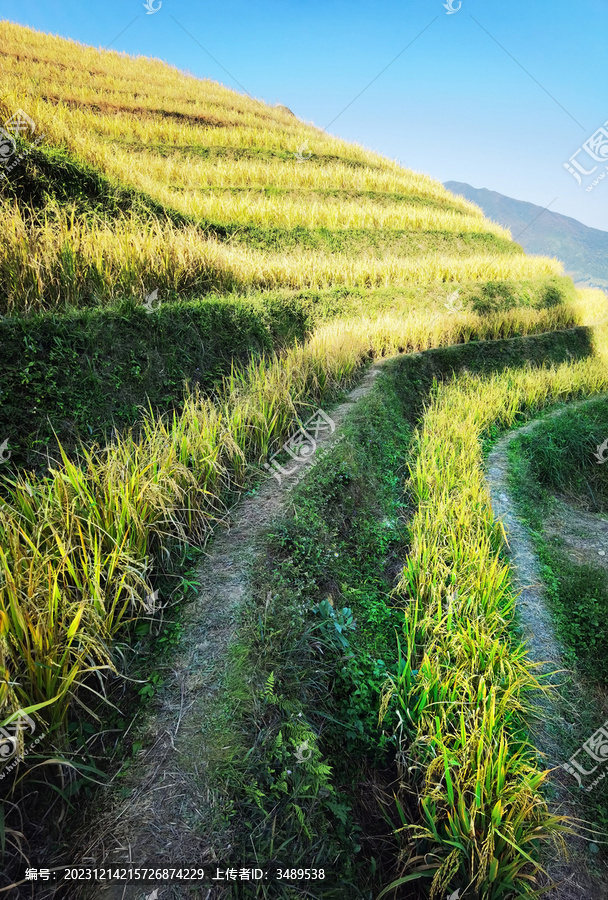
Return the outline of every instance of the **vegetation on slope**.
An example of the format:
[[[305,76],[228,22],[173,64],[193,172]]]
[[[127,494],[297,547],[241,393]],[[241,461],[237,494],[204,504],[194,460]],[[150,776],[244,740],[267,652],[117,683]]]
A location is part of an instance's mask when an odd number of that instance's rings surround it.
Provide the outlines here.
[[[195,80],[163,64],[103,53],[3,22],[4,49],[2,110],[8,118],[16,108],[24,108],[46,138],[27,158],[26,166],[1,183],[2,214],[8,240],[3,243],[0,272],[6,309],[18,310],[101,302],[128,294],[142,299],[153,288],[200,294],[216,291],[329,286],[333,284],[372,285],[541,277],[561,273],[556,261],[528,258],[505,230],[487,221],[475,206],[452,196],[440,184],[365,150],[339,141],[286,113],[212,83]],[[108,222],[108,204],[96,204],[81,216],[83,194],[101,186],[90,167],[121,189],[104,190],[106,200],[113,195],[112,220]],[[70,173],[83,164],[90,174],[81,184],[49,192],[40,187]],[[308,142],[313,157],[301,163],[295,156]]]
[[[410,527],[412,543],[399,588],[404,604],[404,632],[401,641],[402,669],[386,694],[385,705],[396,696],[401,714],[401,739],[407,754],[403,805],[405,810],[414,781],[417,812],[422,821],[413,821],[405,833],[414,846],[407,864],[410,871],[397,883],[432,875],[431,898],[439,897],[453,879],[479,897],[496,898],[510,894],[525,895],[537,887],[530,859],[539,857],[539,844],[557,832],[560,820],[550,815],[539,790],[547,774],[538,770],[534,751],[525,740],[524,724],[537,683],[524,649],[508,634],[515,610],[508,565],[501,561],[502,531],[494,520],[482,467],[482,437],[492,427],[509,428],[520,418],[556,401],[604,391],[608,383],[603,359],[593,358],[580,363],[498,374],[488,378],[462,374],[450,384],[439,385],[415,439],[418,448],[409,483],[418,509]]]
[[[8,439],[12,464],[43,471],[47,450],[58,459],[55,436],[72,452],[79,439],[107,441],[112,428],[136,425],[141,405],[160,413],[182,407],[179,374],[211,393],[235,362],[307,337],[319,320],[394,313],[398,321],[386,321],[387,331],[399,331],[403,315],[434,309],[445,318],[445,304],[457,288],[456,309],[481,315],[523,306],[540,309],[556,305],[555,318],[530,315],[529,323],[497,325],[497,335],[587,322],[556,261],[526,257],[505,231],[486,220],[476,206],[453,196],[430,177],[405,170],[380,156],[334,138],[286,113],[210,82],[194,79],[160,62],[99,51],[3,22],[1,120],[22,108],[36,123],[36,133],[18,137],[18,150],[30,151],[0,184],[4,241],[0,249],[1,377],[6,387],[0,417],[2,440]],[[157,291],[153,315],[138,317],[134,309]],[[300,163],[296,154],[307,143],[313,156]],[[489,332],[473,319],[474,330],[480,338]],[[85,308],[97,312],[90,317],[77,312]],[[249,318],[242,303],[253,306]]]
[[[344,441],[322,459],[294,495],[295,513],[274,526],[256,575],[254,596],[233,652],[233,669],[223,689],[214,752],[221,814],[225,816],[235,861],[253,845],[259,860],[284,860],[287,846],[293,867],[320,868],[322,859],[333,859],[321,896],[365,896],[393,879],[389,897],[443,897],[457,888],[471,898],[532,895],[539,886],[540,844],[558,836],[564,825],[549,812],[543,792],[547,776],[526,736],[526,714],[539,687],[514,630],[514,591],[502,555],[502,532],[493,520],[483,485],[482,448],[487,437],[557,400],[605,389],[606,373],[584,330],[562,334],[432,350],[420,357],[403,357],[385,368],[372,393],[354,413]],[[260,888],[260,897],[307,897],[308,885]],[[309,765],[299,768],[293,753],[304,739],[312,750]],[[400,501],[404,462],[409,462],[414,478]],[[392,577],[406,560],[401,585],[390,593]],[[227,757],[222,738],[229,721],[232,738]],[[445,439],[448,428],[460,436],[457,444]],[[475,482],[462,478],[462,467],[475,475]],[[441,504],[432,494],[445,490]],[[427,451],[419,451],[425,433]]]
[[[160,572],[159,560],[181,543],[203,543],[257,468],[312,408],[337,396],[374,356],[562,328],[599,319],[600,296],[575,297],[555,260],[527,257],[505,232],[434,181],[321,132],[284,112],[164,65],[97,51],[1,22],[2,119],[23,108],[46,137],[0,185],[0,204],[5,238],[0,249],[0,337],[12,388],[31,390],[39,416],[18,421],[16,455],[0,510],[0,717],[31,713],[47,732],[46,763],[66,748],[74,709],[96,721],[109,674],[121,668],[115,639],[130,635]],[[542,779],[522,736],[527,694],[535,685],[520,651],[505,634],[513,605],[496,529],[481,484],[478,438],[492,422],[510,423],[519,409],[606,383],[598,361],[437,389],[417,439],[410,491],[419,506],[412,527],[412,548],[402,583],[405,628],[392,687],[385,695],[382,713],[392,704],[403,716],[398,748],[412,760],[421,801],[411,821],[415,850],[404,854],[406,878],[416,877],[419,851],[432,853],[433,897],[454,877],[484,897],[498,898],[528,875],[519,843],[556,830],[539,793]],[[108,402],[97,417],[100,443],[84,443],[74,455],[63,450],[38,478],[18,468],[49,434],[38,430],[43,415],[71,416],[90,426],[98,395],[79,391],[83,353],[95,361],[95,334],[106,327],[108,373],[98,374],[101,393],[125,385],[124,410]],[[131,337],[169,369],[166,380],[143,379]],[[198,332],[179,351],[171,347],[189,322]],[[175,386],[182,361],[196,385],[189,389]],[[110,419],[137,427],[109,440]],[[156,290],[164,310],[135,309]],[[465,594],[446,612],[445,598],[457,583]],[[15,398],[3,398],[2,424],[13,418]],[[451,692],[463,690],[471,708],[455,708]],[[6,788],[21,791],[23,771],[15,770]],[[307,142],[314,156],[300,163],[295,155]],[[135,423],[135,408],[145,398],[151,406]],[[41,349],[52,369],[35,366]],[[32,136],[18,138],[18,150],[28,149]],[[18,830],[8,826],[9,844],[19,841]],[[457,854],[450,843],[456,833],[463,843]],[[446,675],[453,658],[460,661],[454,675]],[[52,388],[41,390],[46,373]]]
[[[563,750],[564,761],[577,752],[606,720],[608,675],[606,648],[608,641],[608,575],[605,562],[606,513],[608,508],[608,472],[597,456],[608,435],[607,399],[603,397],[563,411],[554,418],[542,419],[532,432],[517,436],[511,446],[511,479],[520,514],[527,524],[540,561],[542,578],[568,670],[563,677],[563,726],[555,725],[557,739]],[[608,790],[604,780],[591,776],[583,780],[584,791],[580,791],[570,772],[566,777],[579,797],[585,819],[602,833],[608,828]],[[606,865],[599,854],[594,862]],[[554,525],[561,522],[561,533]]]

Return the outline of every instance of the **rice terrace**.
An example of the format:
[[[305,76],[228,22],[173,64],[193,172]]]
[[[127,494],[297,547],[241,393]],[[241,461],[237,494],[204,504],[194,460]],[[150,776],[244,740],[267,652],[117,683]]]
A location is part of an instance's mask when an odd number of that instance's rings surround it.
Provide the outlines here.
[[[538,169],[566,212],[601,222],[599,162],[608,159],[608,132],[601,119],[583,135],[573,124],[564,81],[551,86],[551,60],[525,56],[538,15],[521,1],[492,14],[477,0],[424,3],[395,23],[395,4],[352,5],[350,41],[381,40],[369,62],[340,40],[325,97],[319,73],[302,71],[309,44],[329,66],[336,9],[319,5],[274,15],[267,0],[254,9],[236,0],[207,14],[167,0],[89,10],[69,0],[64,8],[3,12],[0,30],[0,897],[9,900],[223,900],[229,898],[344,900],[608,899],[608,384],[608,294],[575,282],[552,251],[529,256],[518,236],[424,170],[463,178],[481,126],[469,120],[444,143],[411,136],[407,148],[419,171],[390,157],[399,116],[382,117],[425,53],[434,61],[407,118],[432,132],[450,102],[437,89],[448,42],[457,40],[480,93],[463,99],[475,111],[486,102],[479,69],[525,93],[503,114],[531,135],[541,108],[563,128],[568,154],[554,166],[552,152]],[[515,191],[533,183],[521,160],[532,155],[514,139],[508,172],[487,156],[480,176]],[[258,95],[276,73],[274,51],[285,75],[280,102],[257,99],[230,75],[238,55]],[[291,110],[290,92],[320,120],[334,104],[336,116],[324,129]],[[560,0],[550,27],[568,45],[568,8]],[[436,93],[437,108],[422,125],[425,90]],[[361,70],[360,84],[343,81],[346,59]]]

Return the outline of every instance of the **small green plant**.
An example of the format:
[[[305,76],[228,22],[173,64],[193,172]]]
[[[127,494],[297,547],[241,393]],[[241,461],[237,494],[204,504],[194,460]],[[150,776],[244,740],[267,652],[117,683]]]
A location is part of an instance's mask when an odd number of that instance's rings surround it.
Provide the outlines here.
[[[161,673],[152,673],[149,677],[146,684],[139,689],[138,693],[142,699],[151,699],[160,685],[162,684],[163,679]]]
[[[322,601],[313,611],[321,616],[320,629],[330,644],[337,645],[340,649],[345,650],[349,648],[348,632],[356,630],[356,625],[351,608],[345,607],[341,610],[335,610],[333,606],[327,598]]]

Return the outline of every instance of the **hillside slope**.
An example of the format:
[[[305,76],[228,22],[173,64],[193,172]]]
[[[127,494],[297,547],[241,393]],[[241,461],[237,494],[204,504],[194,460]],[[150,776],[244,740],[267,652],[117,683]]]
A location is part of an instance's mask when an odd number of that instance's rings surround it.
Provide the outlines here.
[[[292,857],[310,861],[307,820],[336,824],[343,860],[351,857],[357,830],[345,806],[320,793],[318,780],[305,781],[299,803],[280,821],[263,804],[277,800],[284,814],[285,788],[263,743],[246,743],[261,700],[271,709],[277,767],[287,765],[280,723],[286,660],[281,648],[303,643],[314,697],[330,697],[336,677],[343,677],[346,705],[357,696],[362,720],[354,722],[349,756],[341,732],[329,746],[321,727],[311,728],[320,702],[303,699],[302,717],[319,738],[317,775],[329,784],[336,755],[350,776],[365,761],[360,742],[379,752],[378,715],[386,672],[398,678],[405,711],[416,672],[429,673],[432,694],[437,670],[468,674],[449,696],[470,698],[470,708],[453,734],[454,707],[442,719],[451,757],[456,736],[464,758],[502,764],[503,742],[496,725],[521,739],[519,690],[531,683],[519,658],[510,666],[511,644],[499,639],[513,605],[498,561],[499,537],[475,474],[481,429],[513,418],[508,376],[500,384],[500,402],[487,397],[485,384],[439,409],[430,443],[418,428],[440,384],[478,360],[485,372],[520,367],[525,383],[520,403],[534,403],[535,382],[527,368],[543,369],[542,391],[553,392],[547,348],[561,366],[579,344],[581,357],[593,356],[592,324],[606,298],[578,295],[556,259],[528,256],[503,228],[435,181],[303,123],[282,107],[272,107],[207,80],[194,79],[157,60],[136,59],[0,22],[1,123],[16,134],[2,143],[0,278],[0,596],[0,718],[5,726],[26,711],[45,739],[3,780],[2,835],[11,864],[0,872],[2,890],[20,864],[23,833],[41,855],[65,825],[63,805],[54,819],[48,810],[88,791],[91,774],[106,784],[142,750],[126,718],[110,725],[107,698],[134,713],[156,693],[180,645],[179,614],[188,628],[186,562],[225,524],[240,496],[268,476],[269,459],[308,455],[298,438],[309,419],[335,406],[374,358],[412,354],[400,392],[409,420],[387,440],[389,398],[378,403],[377,422],[361,435],[358,481],[368,494],[368,526],[361,527],[361,504],[348,459],[327,483],[327,508],[342,521],[337,533],[355,537],[351,557],[376,558],[377,621],[371,615],[358,658],[346,678],[343,655],[350,603],[345,577],[326,574],[344,548],[295,533],[283,546],[313,548],[298,577],[287,563],[273,590],[280,608],[289,589],[305,611],[251,617],[270,667],[262,681],[254,664],[239,684],[244,751],[234,765],[254,765],[256,744],[264,772],[224,785],[234,817],[245,801],[244,828],[263,812],[254,847],[287,848]],[[366,455],[376,441],[376,468],[401,502],[404,455],[398,434],[417,434],[412,453],[411,513],[417,508],[406,588],[427,610],[406,641],[411,660],[406,668],[386,615],[395,574],[385,575],[388,534],[366,476]],[[444,601],[453,571],[465,589],[459,628],[488,616],[479,657],[464,649],[465,636],[451,627],[441,648],[432,603]],[[547,820],[527,753],[514,759],[511,783],[523,800],[524,829]],[[425,775],[439,725],[424,697],[407,740],[419,740],[419,774]],[[475,794],[490,849],[505,780],[482,777],[488,795]],[[436,896],[455,858],[445,831],[423,850],[444,855],[433,889]],[[604,386],[604,369],[592,362],[573,380],[568,392]],[[459,874],[463,887],[478,856],[467,825]],[[318,631],[337,647],[318,682]],[[505,685],[505,717],[490,704],[480,717],[479,689],[492,705],[495,684]],[[365,567],[350,572],[364,612],[370,606]],[[440,819],[452,823],[456,810],[449,774]],[[500,852],[504,870],[525,865],[510,841]],[[50,804],[41,817],[31,806],[30,782],[35,769],[39,802]],[[373,649],[374,630],[385,622],[384,662]],[[475,878],[493,880],[497,870],[487,854]],[[495,759],[478,751],[480,721]],[[306,683],[295,668],[288,677],[297,688]],[[393,442],[392,470],[381,459]],[[168,653],[156,672],[154,652]],[[306,611],[311,635],[300,631]],[[459,453],[461,420],[467,442]],[[337,619],[331,597],[343,606]],[[63,830],[63,850],[73,850]]]
[[[576,282],[591,287],[608,288],[608,232],[586,226],[575,219],[540,207],[528,202],[520,201],[491,190],[474,188],[467,184],[448,180],[444,186],[452,192],[478,205],[489,218],[509,229],[528,253],[554,256],[563,261],[566,270]]]
[[[3,168],[0,190],[3,236],[0,251],[0,379],[7,387],[0,409],[0,432],[8,440],[14,464],[38,470],[45,464],[39,449],[54,444],[55,433],[66,446],[93,438],[104,443],[111,428],[135,424],[142,404],[167,413],[180,404],[182,379],[213,393],[233,364],[306,338],[318,323],[332,319],[391,314],[391,341],[398,331],[396,320],[418,313],[444,318],[446,302],[461,311],[462,337],[490,327],[479,315],[527,307],[527,328],[539,328],[544,307],[573,300],[572,284],[560,277],[561,265],[552,259],[528,257],[504,229],[488,221],[474,205],[449,193],[441,184],[300,121],[283,107],[272,107],[207,80],[192,78],[162,62],[103,51],[0,21],[1,122],[8,124],[20,109],[34,124],[21,130]],[[507,335],[512,324],[491,325],[489,333]],[[408,344],[395,336],[396,347]]]
[[[9,238],[0,251],[0,305],[6,311],[105,303],[121,295],[142,296],[155,289],[180,294],[349,285],[366,287],[559,275],[558,263],[528,258],[503,229],[484,218],[477,209],[425,175],[409,172],[383,157],[334,138],[298,120],[281,107],[271,107],[206,80],[196,80],[159,61],[135,59],[113,52],[103,52],[2,22],[0,69],[3,85],[2,118],[5,122],[20,108],[35,122],[35,132],[20,137],[31,144],[42,132],[43,140],[0,186],[3,221]],[[84,162],[120,189],[118,194],[95,176],[80,171]]]

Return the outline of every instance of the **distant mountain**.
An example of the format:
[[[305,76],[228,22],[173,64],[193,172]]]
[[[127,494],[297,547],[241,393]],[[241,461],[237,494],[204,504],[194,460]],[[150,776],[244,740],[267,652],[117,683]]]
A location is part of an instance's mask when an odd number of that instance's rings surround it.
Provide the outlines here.
[[[527,253],[552,256],[561,259],[567,272],[575,282],[581,285],[608,289],[608,232],[586,226],[574,219],[524,201],[517,200],[487,189],[476,189],[465,183],[447,181],[444,186],[453,193],[460,195],[478,205],[487,217],[510,229],[513,239],[522,246]]]

